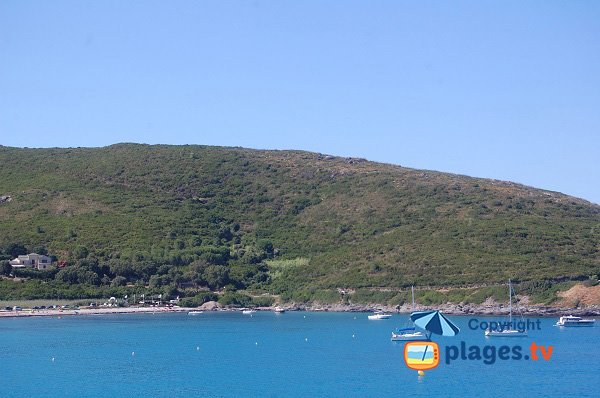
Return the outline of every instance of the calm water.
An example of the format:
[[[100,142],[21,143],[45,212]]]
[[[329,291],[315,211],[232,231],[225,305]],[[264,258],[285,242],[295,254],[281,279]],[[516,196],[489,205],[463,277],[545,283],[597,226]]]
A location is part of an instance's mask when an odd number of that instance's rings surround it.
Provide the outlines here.
[[[481,331],[472,331],[467,326],[470,317],[451,317],[461,328],[461,333],[453,338],[434,338],[440,345],[442,363],[422,378],[403,364],[403,343],[390,342],[389,337],[391,330],[406,323],[407,315],[395,315],[388,321],[367,321],[367,314],[299,312],[280,314],[258,312],[251,316],[238,313],[206,313],[196,316],[183,314],[89,316],[54,318],[0,319],[0,359],[1,369],[0,397],[340,397],[366,397],[508,396],[512,397],[559,396],[599,397],[600,384],[600,327],[563,329],[551,326],[557,319],[541,319],[541,331],[532,331],[529,338],[498,339],[487,340]],[[468,345],[522,345],[526,351],[533,340],[538,344],[555,346],[550,361],[500,360],[487,366],[480,361],[457,360],[445,365],[445,345],[459,345],[462,340]]]

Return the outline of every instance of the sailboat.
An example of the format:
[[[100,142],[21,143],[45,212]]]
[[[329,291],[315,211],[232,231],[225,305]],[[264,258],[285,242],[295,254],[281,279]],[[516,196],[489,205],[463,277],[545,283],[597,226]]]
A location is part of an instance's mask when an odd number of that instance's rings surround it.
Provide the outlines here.
[[[520,331],[514,328],[512,317],[512,297],[513,293],[511,281],[509,278],[509,320],[508,327],[501,330],[496,330],[488,329],[484,332],[486,337],[525,337],[528,335],[527,330]]]
[[[410,327],[400,328],[392,332],[391,339],[393,341],[425,341],[429,340],[426,335],[422,332],[417,330],[414,326]],[[414,286],[411,286],[412,300],[412,313],[415,309]]]

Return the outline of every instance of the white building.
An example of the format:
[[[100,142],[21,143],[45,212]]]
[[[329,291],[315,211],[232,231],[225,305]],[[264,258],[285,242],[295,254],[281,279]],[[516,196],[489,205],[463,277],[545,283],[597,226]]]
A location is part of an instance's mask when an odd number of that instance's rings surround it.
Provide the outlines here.
[[[41,270],[48,268],[51,264],[51,258],[47,256],[34,253],[30,253],[32,254],[18,256],[16,259],[10,261],[10,265],[14,268],[22,268],[31,267],[36,269]]]

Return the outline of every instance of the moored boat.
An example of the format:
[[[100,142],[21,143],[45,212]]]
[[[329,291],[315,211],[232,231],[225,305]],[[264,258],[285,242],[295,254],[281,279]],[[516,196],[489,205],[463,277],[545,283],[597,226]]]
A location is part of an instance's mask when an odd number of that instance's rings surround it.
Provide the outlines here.
[[[485,336],[500,337],[525,337],[528,335],[527,331],[522,331],[515,329],[510,328],[512,329],[495,330],[487,329],[485,332]]]
[[[392,315],[391,314],[387,314],[382,311],[377,311],[373,314],[368,316],[368,319],[371,320],[382,320],[391,318]]]
[[[584,319],[577,316],[569,315],[560,317],[555,326],[569,327],[573,326],[575,327],[590,326],[594,326],[596,320],[592,319]]]
[[[508,328],[504,328],[499,330],[489,329],[485,330],[484,335],[487,337],[527,337],[528,335],[527,330],[519,330],[514,328],[512,318],[512,297],[513,293],[511,281],[509,278],[509,317]]]
[[[188,315],[198,315],[203,313],[203,311],[190,311],[189,310]]]
[[[391,337],[391,341],[425,341],[429,340],[423,332],[416,329],[413,324],[411,327],[399,328],[392,332]],[[415,312],[415,307],[414,286],[411,287],[412,305],[412,312]]]
[[[391,337],[391,341],[425,341],[429,340],[423,332],[417,330],[413,327],[406,328],[402,328],[392,332]]]

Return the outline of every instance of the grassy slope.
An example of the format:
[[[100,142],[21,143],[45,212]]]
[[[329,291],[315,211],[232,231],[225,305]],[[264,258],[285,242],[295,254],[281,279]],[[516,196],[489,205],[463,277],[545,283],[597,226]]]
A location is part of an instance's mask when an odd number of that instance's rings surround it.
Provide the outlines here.
[[[96,257],[146,258],[164,263],[174,254],[188,251],[194,238],[235,249],[251,247],[258,239],[270,239],[279,253],[278,259],[308,258],[278,268],[270,288],[276,292],[309,288],[403,287],[411,284],[435,286],[498,283],[511,277],[519,280],[577,278],[600,274],[600,207],[576,198],[511,183],[400,167],[297,151],[261,151],[244,149],[196,146],[154,146],[121,144],[99,149],[21,149],[0,147],[0,195],[12,195],[13,201],[0,205],[0,247],[17,241],[29,246],[46,245],[50,252],[68,259],[76,246],[86,245]],[[239,223],[240,244],[217,240],[220,229]]]

